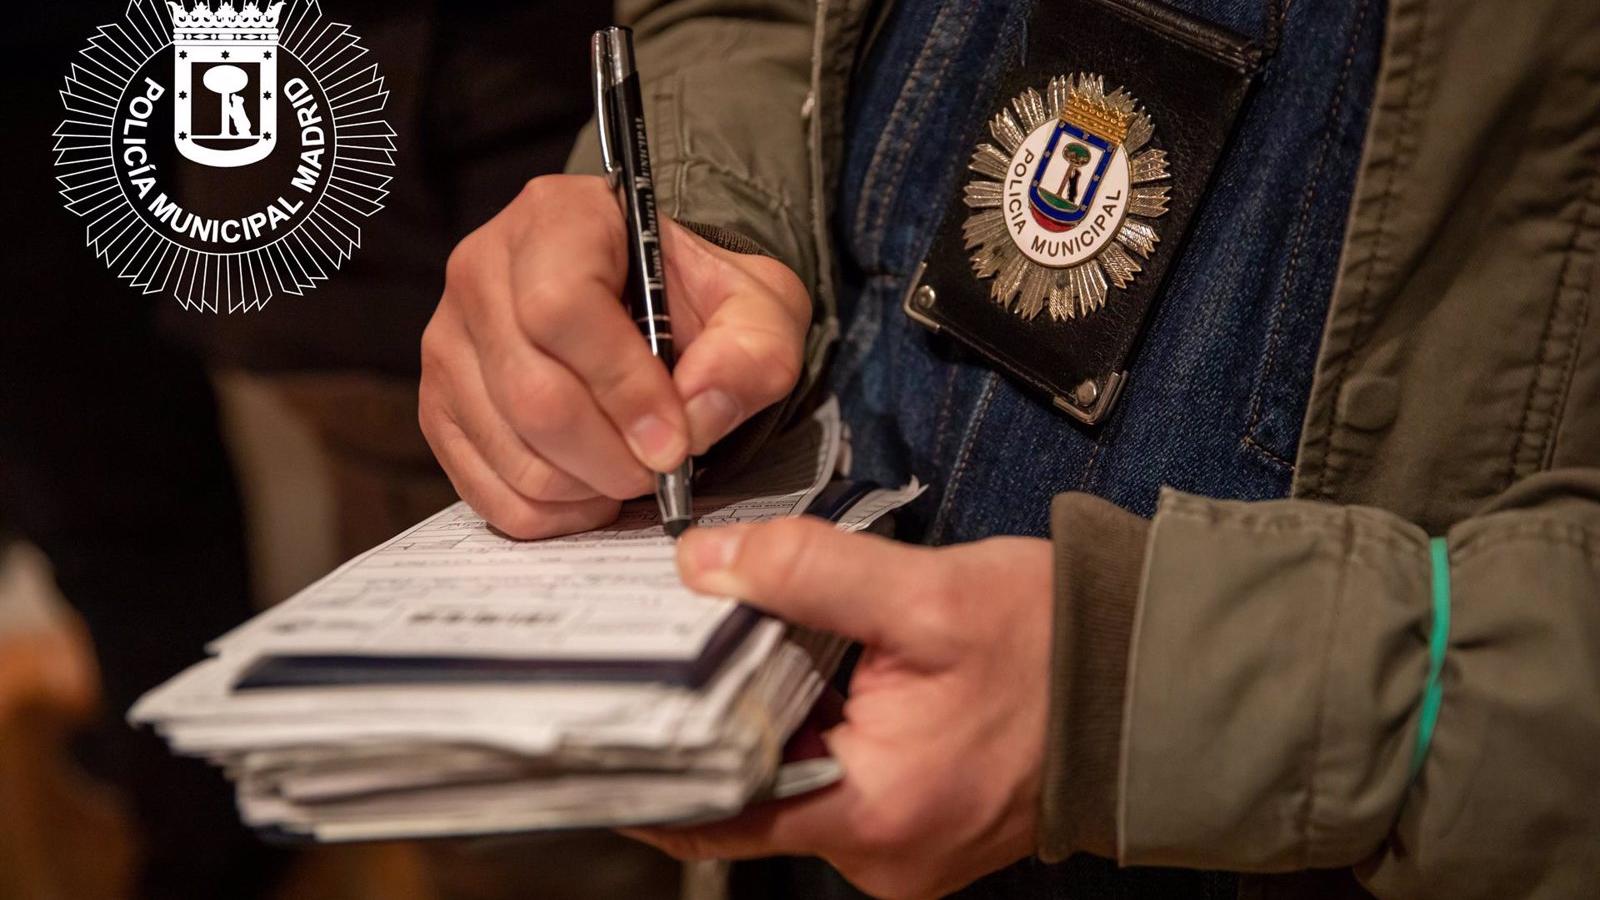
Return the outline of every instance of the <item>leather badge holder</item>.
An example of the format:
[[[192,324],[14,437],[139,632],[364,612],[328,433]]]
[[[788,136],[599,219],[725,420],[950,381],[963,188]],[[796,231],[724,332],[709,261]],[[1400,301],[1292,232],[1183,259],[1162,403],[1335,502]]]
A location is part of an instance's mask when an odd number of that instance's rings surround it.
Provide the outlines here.
[[[963,184],[952,198],[928,256],[912,280],[902,307],[913,320],[966,344],[1006,373],[1049,396],[1055,405],[1089,425],[1106,416],[1126,379],[1128,360],[1220,155],[1261,58],[1251,41],[1148,0],[1041,0],[1028,30],[1025,65],[1002,73],[986,120],[974,123],[968,147],[975,148]]]

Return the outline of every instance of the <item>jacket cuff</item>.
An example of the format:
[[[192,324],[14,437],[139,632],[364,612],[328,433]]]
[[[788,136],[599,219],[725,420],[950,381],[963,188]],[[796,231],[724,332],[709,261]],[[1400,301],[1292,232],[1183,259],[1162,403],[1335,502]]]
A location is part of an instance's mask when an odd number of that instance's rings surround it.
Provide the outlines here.
[[[1350,865],[1369,856],[1392,830],[1417,738],[1413,725],[1426,672],[1430,569],[1427,534],[1384,510],[1293,500],[1243,502],[1211,500],[1166,489],[1153,522],[1126,688],[1117,847],[1120,863],[1269,872]]]
[[[1056,496],[1052,508],[1055,572],[1051,698],[1038,837],[1041,859],[1057,862],[1079,851],[1115,858],[1117,791],[1127,662],[1141,579],[1149,522],[1106,501],[1083,493]]]
[[[776,255],[752,238],[742,232],[716,225],[680,219],[677,219],[678,224],[710,243],[730,252],[776,258]]]

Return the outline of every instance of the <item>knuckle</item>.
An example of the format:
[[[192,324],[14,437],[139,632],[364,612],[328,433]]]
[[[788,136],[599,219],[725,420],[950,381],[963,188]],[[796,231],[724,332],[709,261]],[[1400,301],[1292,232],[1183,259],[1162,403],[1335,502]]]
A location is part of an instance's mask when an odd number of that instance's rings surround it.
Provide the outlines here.
[[[921,566],[917,577],[920,582],[915,590],[906,593],[908,600],[897,613],[905,632],[917,646],[942,649],[961,642],[964,637],[960,624],[961,619],[959,605],[963,599],[958,588],[958,580],[947,565],[934,564]]]
[[[553,498],[559,485],[558,473],[548,464],[532,456],[525,456],[515,467],[514,471],[507,473],[508,484],[518,493],[531,499],[540,500]]]
[[[664,370],[654,367],[653,361],[644,360],[637,364],[630,364],[615,357],[607,368],[595,374],[591,384],[597,402],[607,410],[625,410],[641,409],[667,394],[671,389]]]
[[[588,208],[612,201],[604,178],[596,176],[574,175],[557,173],[536,176],[525,183],[514,204],[541,213],[560,213],[564,217],[576,209],[586,212]],[[570,216],[572,224],[580,228],[593,218],[587,215]]]
[[[582,316],[586,309],[577,302],[577,291],[572,290],[570,285],[559,284],[558,279],[546,276],[536,276],[518,290],[514,304],[517,323],[523,333],[532,336],[548,336]]]
[[[538,211],[540,221],[547,221],[546,216],[561,215],[566,227],[597,227],[597,222],[613,219],[621,227],[614,205],[614,200],[604,178],[596,175],[568,175],[556,173],[528,179],[512,205],[528,210]],[[588,216],[589,210],[611,210],[611,216]]]
[[[420,343],[420,357],[423,381],[438,377],[439,371],[447,366],[450,355],[448,346],[450,341],[445,337],[436,317],[424,330]]]
[[[773,291],[787,312],[799,323],[803,326],[809,322],[813,313],[813,304],[809,293],[798,274],[787,266],[774,260],[775,265],[770,283]]]
[[[452,420],[447,400],[434,384],[425,379],[419,383],[417,410],[417,423],[423,435],[436,457],[440,457],[443,465],[441,452],[443,442],[449,434],[449,424]]]
[[[434,450],[437,457],[436,438],[437,419],[439,415],[437,402],[432,396],[431,389],[424,383],[419,388],[419,395],[417,409],[417,419],[419,427],[425,439]]]
[[[739,368],[738,376],[759,399],[765,403],[781,398],[791,390],[799,378],[801,361],[799,344],[776,335],[761,334],[748,336],[736,343],[737,351],[745,357],[741,366],[736,358],[728,369]]]
[[[797,382],[800,374],[800,355],[798,347],[780,345],[779,350],[760,369],[762,380],[761,388],[768,399],[776,399],[788,393]]]
[[[479,256],[479,249],[482,240],[479,231],[474,231],[458,242],[447,257],[445,269],[446,297],[450,296],[452,288],[456,288],[475,279]]]
[[[813,553],[815,531],[803,520],[797,518],[776,520],[761,527],[759,540],[753,541],[743,555],[747,557],[736,561],[746,573],[768,588],[780,588],[796,584]]]
[[[525,183],[518,197],[518,201],[535,207],[544,207],[556,201],[560,192],[561,183],[563,179],[558,175],[541,175],[530,179]]]
[[[534,434],[547,434],[569,430],[577,425],[582,407],[574,389],[540,367],[530,367],[514,376],[512,393],[519,431]]]

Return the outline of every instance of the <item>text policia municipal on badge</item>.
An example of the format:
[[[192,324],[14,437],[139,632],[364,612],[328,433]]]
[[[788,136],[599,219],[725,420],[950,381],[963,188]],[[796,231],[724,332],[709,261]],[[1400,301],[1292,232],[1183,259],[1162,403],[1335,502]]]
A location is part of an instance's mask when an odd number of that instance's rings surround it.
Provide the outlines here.
[[[306,200],[280,196],[263,210],[233,219],[207,218],[185,211],[159,190],[149,204],[150,213],[174,232],[202,242],[232,244],[250,240],[274,231],[304,207]],[[308,194],[315,193],[321,171],[326,139],[322,116],[311,89],[301,78],[293,78],[284,84],[283,95],[296,110],[301,142],[300,162],[290,182],[292,187]],[[135,94],[129,102],[123,124],[124,149],[120,158],[127,171],[128,180],[143,202],[155,187],[155,168],[144,146],[146,139],[134,130],[147,128],[156,101],[162,97],[167,88],[146,77],[144,94]]]

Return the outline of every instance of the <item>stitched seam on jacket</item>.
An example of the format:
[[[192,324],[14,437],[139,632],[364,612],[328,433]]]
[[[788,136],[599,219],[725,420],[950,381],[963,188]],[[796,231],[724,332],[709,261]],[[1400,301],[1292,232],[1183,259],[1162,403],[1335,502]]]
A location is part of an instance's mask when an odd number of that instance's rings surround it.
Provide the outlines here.
[[[1352,24],[1337,84],[1323,118],[1324,125],[1318,147],[1316,161],[1301,196],[1290,255],[1278,291],[1278,299],[1273,309],[1265,356],[1252,393],[1251,410],[1244,437],[1245,445],[1292,469],[1293,462],[1265,446],[1254,436],[1263,414],[1265,385],[1270,381],[1274,371],[1282,333],[1284,312],[1299,268],[1299,261],[1308,230],[1308,217],[1334,141],[1335,121],[1342,107],[1357,46],[1364,27],[1371,0],[1362,0]]]
[[[1317,864],[1313,850],[1313,832],[1320,809],[1318,794],[1319,780],[1318,776],[1322,769],[1322,753],[1326,743],[1333,649],[1337,641],[1337,635],[1348,584],[1348,569],[1354,558],[1354,524],[1347,515],[1342,535],[1346,551],[1338,572],[1332,607],[1327,614],[1327,639],[1323,643],[1320,665],[1319,690],[1312,728],[1313,744],[1307,763],[1305,794],[1299,825],[1301,839],[1300,868],[1310,868]]]
[[[1579,314],[1575,326],[1576,333],[1566,369],[1563,375],[1561,392],[1552,413],[1552,433],[1542,465],[1546,469],[1553,468],[1557,451],[1560,444],[1560,427],[1565,421],[1565,412],[1571,397],[1573,381],[1575,381],[1578,361],[1581,357],[1590,309],[1588,302],[1582,302],[1579,308]],[[1600,187],[1600,177],[1596,177],[1596,185]],[[1600,211],[1600,203],[1592,207]],[[1587,295],[1580,299],[1587,300]]]
[[[1413,49],[1402,100],[1402,110],[1391,141],[1392,155],[1388,162],[1377,215],[1373,223],[1362,286],[1358,294],[1349,336],[1343,349],[1339,354],[1327,399],[1335,405],[1349,374],[1354,355],[1361,344],[1374,294],[1374,284],[1386,238],[1386,229],[1401,169],[1406,165],[1404,145],[1415,129],[1416,89],[1427,61],[1427,48],[1429,16],[1428,0],[1419,0],[1416,44]],[[1334,436],[1339,427],[1337,407],[1328,410],[1329,421],[1318,442],[1322,454],[1315,487],[1308,486],[1307,494],[1332,499],[1329,483],[1334,457]]]
[[[746,173],[742,173],[723,162],[691,152],[685,152],[675,161],[684,166],[691,164],[701,166],[715,174],[736,182],[750,189],[761,197],[773,212],[781,212],[789,222],[791,232],[795,231],[792,223],[794,218],[792,203],[780,192],[766,185],[760,180]]]
[[[1162,524],[1161,517],[1165,510],[1165,502],[1148,528],[1132,627],[1130,632],[1127,668],[1124,684],[1123,710],[1118,757],[1118,771],[1115,802],[1116,860],[1120,865],[1127,863],[1128,787],[1132,782],[1133,740],[1135,729],[1136,696],[1140,667],[1140,645],[1149,602],[1148,592]]]
[[[1338,551],[1318,549],[1312,551],[1311,558],[1351,568],[1356,568],[1385,577],[1393,573],[1393,567],[1387,563],[1391,555],[1422,552],[1422,546],[1399,535],[1376,534],[1361,526],[1355,526],[1347,537],[1348,547],[1341,546]],[[1278,529],[1266,529],[1231,527],[1233,523],[1219,522],[1191,516],[1181,516],[1192,521],[1203,522],[1214,530],[1230,530],[1235,533],[1256,536],[1289,534],[1301,529],[1290,527]],[[1321,538],[1333,537],[1327,528],[1318,528]],[[1382,557],[1372,560],[1364,551],[1374,551]],[[1315,528],[1327,523],[1309,523]]]
[[[1592,264],[1592,255],[1580,247],[1581,238],[1593,227],[1588,220],[1596,205],[1596,195],[1600,185],[1600,172],[1592,173],[1580,202],[1557,281],[1555,294],[1546,317],[1539,346],[1539,361],[1530,382],[1512,447],[1504,485],[1508,487],[1518,479],[1547,464],[1553,454],[1555,435],[1560,423],[1559,415],[1575,365],[1586,311],[1585,297],[1588,266],[1575,275],[1581,257],[1586,257],[1584,262]],[[1567,359],[1561,365],[1560,379],[1553,387],[1543,387],[1543,382],[1557,364],[1554,358],[1555,326],[1564,309],[1564,299],[1571,295],[1579,320],[1566,348]],[[1531,452],[1535,439],[1530,421],[1536,401],[1543,395],[1550,397],[1548,421],[1539,438],[1539,452]],[[1525,457],[1537,458],[1538,464],[1530,466]]]
[[[1568,261],[1574,265],[1564,266],[1561,291],[1572,293],[1576,307],[1576,314],[1566,362],[1560,375],[1550,414],[1549,431],[1541,464],[1541,468],[1549,468],[1553,462],[1560,430],[1580,355],[1589,312],[1589,287],[1591,283],[1596,251],[1592,245],[1587,249],[1578,248],[1580,236],[1586,234],[1592,238],[1600,231],[1600,152],[1597,152],[1577,230],[1574,234],[1573,255]],[[1573,270],[1581,268],[1573,262],[1579,254],[1585,257],[1581,270],[1574,276]]]
[[[676,72],[669,81],[662,82],[656,91],[651,92],[661,106],[671,110],[674,137],[680,155],[672,178],[673,190],[673,209],[667,214],[673,218],[680,218],[686,191],[689,156],[691,148],[689,131],[680,105],[682,74]],[[668,153],[667,165],[671,165],[675,162]]]
[[[1576,549],[1595,559],[1600,560],[1600,529],[1592,529],[1580,524],[1551,518],[1511,526],[1505,529],[1488,528],[1453,546],[1451,550],[1452,557],[1457,563],[1515,544],[1537,544],[1543,546],[1562,546]]]
[[[742,186],[761,199],[769,211],[781,218],[793,244],[804,254],[803,230],[798,226],[792,205],[784,198],[765,186],[758,180],[737,171],[725,164],[691,152],[685,152],[666,164],[674,169],[673,182],[677,186],[673,201],[673,211],[668,215],[675,220],[694,219],[684,215],[682,208],[689,172],[694,167],[701,167],[711,174]],[[774,251],[751,239],[769,253]],[[806,265],[806,260],[800,258],[799,264]]]

